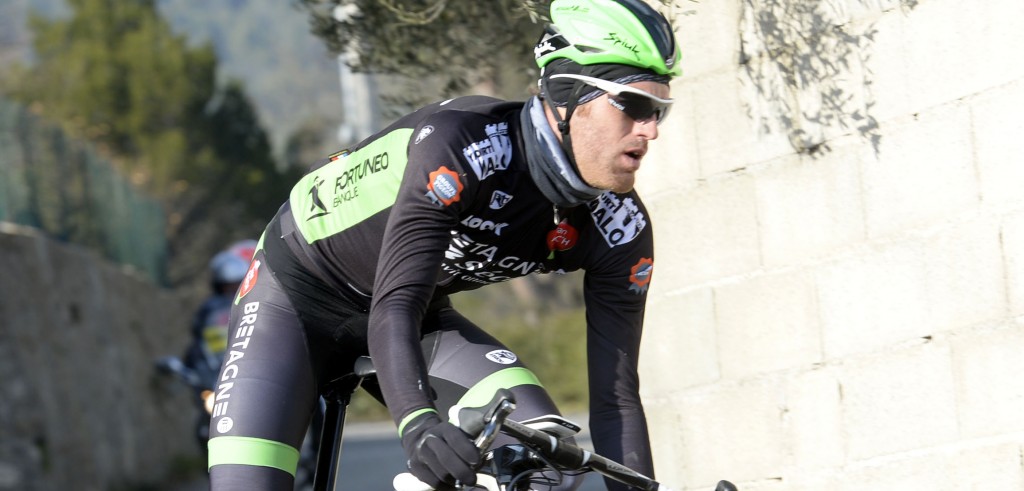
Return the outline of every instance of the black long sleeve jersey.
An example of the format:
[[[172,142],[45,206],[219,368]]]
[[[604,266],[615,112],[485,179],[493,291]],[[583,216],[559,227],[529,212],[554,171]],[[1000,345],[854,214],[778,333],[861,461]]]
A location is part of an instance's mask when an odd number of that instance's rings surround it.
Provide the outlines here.
[[[637,361],[646,294],[653,269],[652,228],[646,210],[635,192],[620,194],[607,192],[590,202],[570,209],[558,209],[539,191],[528,169],[519,116],[525,104],[480,97],[464,97],[430,105],[410,114],[355,147],[318,163],[292,190],[289,202],[296,232],[290,235],[293,250],[305,256],[302,262],[315,268],[318,276],[348,299],[363,299],[370,312],[368,340],[388,406],[396,421],[433,403],[421,386],[427,372],[419,348],[419,324],[432,299],[533,273],[561,273],[583,269],[587,328],[588,373],[591,399],[591,425],[598,451],[610,456],[640,452],[630,463],[649,470],[647,431],[638,394]]]

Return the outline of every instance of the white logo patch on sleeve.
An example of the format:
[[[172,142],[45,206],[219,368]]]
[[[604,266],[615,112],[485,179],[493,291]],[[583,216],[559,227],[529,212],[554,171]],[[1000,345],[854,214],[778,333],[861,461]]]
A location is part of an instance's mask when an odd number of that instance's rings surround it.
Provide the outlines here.
[[[610,247],[625,244],[635,239],[647,225],[646,218],[631,197],[621,198],[611,192],[606,192],[587,204],[597,229],[604,238]]]
[[[471,144],[463,149],[463,154],[480,181],[484,180],[497,172],[506,170],[512,161],[513,149],[508,133],[508,123],[503,123],[485,125],[485,131],[488,138]]]
[[[506,193],[500,190],[495,190],[492,194],[489,205],[490,208],[496,210],[503,208],[505,205],[513,199],[513,196]]]

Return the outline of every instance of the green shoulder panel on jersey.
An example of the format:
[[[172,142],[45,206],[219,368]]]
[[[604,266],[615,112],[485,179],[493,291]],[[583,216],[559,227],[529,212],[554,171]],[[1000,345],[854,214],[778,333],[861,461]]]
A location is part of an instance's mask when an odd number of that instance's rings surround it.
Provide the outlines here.
[[[303,177],[292,189],[290,195],[290,205],[297,222],[297,227],[305,240],[309,244],[341,232],[361,222],[392,205],[395,201],[407,162],[407,145],[413,130],[408,128],[401,128],[387,134],[354,152],[336,157],[329,163]]]

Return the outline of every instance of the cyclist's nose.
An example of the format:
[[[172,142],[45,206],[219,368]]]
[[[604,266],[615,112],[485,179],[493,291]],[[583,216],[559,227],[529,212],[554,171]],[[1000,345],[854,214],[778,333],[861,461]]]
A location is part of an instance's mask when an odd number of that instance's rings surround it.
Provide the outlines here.
[[[653,118],[645,122],[634,121],[634,134],[647,140],[653,140],[657,139],[659,134],[657,120]]]

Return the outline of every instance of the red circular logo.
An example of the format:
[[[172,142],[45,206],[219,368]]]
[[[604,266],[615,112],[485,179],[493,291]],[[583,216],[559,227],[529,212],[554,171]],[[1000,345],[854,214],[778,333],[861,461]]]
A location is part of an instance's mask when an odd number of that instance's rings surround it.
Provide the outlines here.
[[[255,285],[258,278],[258,270],[261,264],[260,260],[254,260],[250,265],[250,267],[243,280],[240,286],[238,294],[238,299],[240,299],[250,292]]]
[[[572,248],[578,240],[578,231],[564,220],[553,230],[548,232],[547,238],[549,249],[553,251],[564,251]]]

